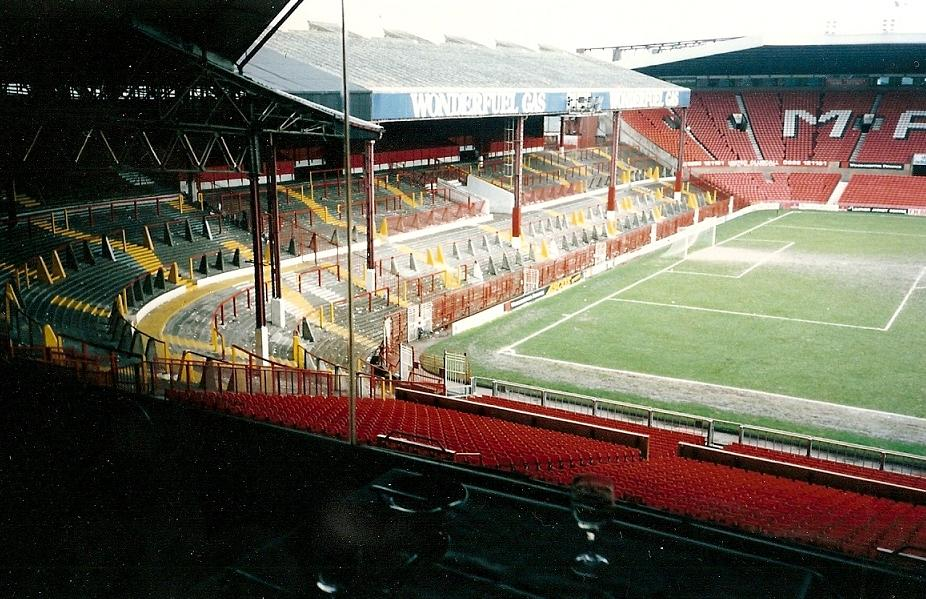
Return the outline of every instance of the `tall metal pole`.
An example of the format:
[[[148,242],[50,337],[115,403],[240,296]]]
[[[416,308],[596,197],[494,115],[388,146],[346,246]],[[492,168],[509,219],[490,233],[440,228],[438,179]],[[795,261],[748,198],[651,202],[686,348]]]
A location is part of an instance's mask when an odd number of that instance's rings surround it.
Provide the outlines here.
[[[514,149],[513,196],[514,196],[512,212],[512,228],[511,232],[512,240],[512,247],[516,249],[520,248],[521,226],[521,208],[520,204],[522,192],[523,172],[523,154],[524,126],[525,116],[519,116],[515,118]]]
[[[621,117],[620,110],[612,111],[612,127],[611,152],[609,168],[609,182],[607,202],[607,219],[611,221],[615,220],[617,216],[617,200],[616,195],[618,154],[620,137]]]
[[[682,182],[684,163],[684,153],[687,131],[687,108],[682,107],[681,112],[679,131],[679,147],[674,192],[674,198],[676,201],[681,199]]]
[[[263,357],[267,357],[269,351],[266,324],[266,315],[264,298],[262,216],[259,185],[260,165],[259,134],[255,132],[250,135],[248,148],[249,160],[248,168],[252,240],[255,274],[255,325],[257,353]]]
[[[268,210],[270,221],[268,228],[269,241],[272,291],[272,297],[278,299],[282,297],[279,215],[279,204],[277,192],[277,160],[273,136],[269,135],[267,147],[268,155],[266,159],[268,204]]]
[[[373,245],[375,224],[375,183],[374,160],[374,140],[368,140],[366,143],[364,157],[364,187],[366,206],[366,217],[367,233],[366,237],[367,251],[367,256],[366,265],[367,269],[373,269],[375,265],[375,258]]]
[[[357,440],[356,421],[356,367],[354,351],[353,273],[352,266],[352,251],[351,228],[352,219],[351,198],[351,155],[350,132],[350,108],[348,84],[347,49],[346,0],[341,0],[341,10],[342,30],[341,34],[342,66],[343,129],[343,137],[345,181],[345,193],[347,232],[347,281],[348,291],[347,295],[348,315],[348,356],[349,360],[348,371],[349,375],[348,394],[348,435],[350,444],[355,445]]]

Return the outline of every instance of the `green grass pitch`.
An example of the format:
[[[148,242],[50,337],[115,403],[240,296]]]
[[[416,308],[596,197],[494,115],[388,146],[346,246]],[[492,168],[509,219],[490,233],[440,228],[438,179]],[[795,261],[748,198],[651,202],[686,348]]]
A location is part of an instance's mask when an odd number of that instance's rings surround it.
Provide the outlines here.
[[[775,393],[923,417],[926,411],[926,218],[848,213],[794,212],[755,212],[717,227],[716,246],[690,250],[687,258],[669,250],[643,257],[520,309],[496,321],[445,341],[430,351],[449,349],[468,351],[475,375],[556,386],[556,364],[564,361],[597,369],[630,371]],[[523,371],[499,370],[495,364],[497,352],[508,350],[534,366]],[[581,389],[582,381],[560,381]]]

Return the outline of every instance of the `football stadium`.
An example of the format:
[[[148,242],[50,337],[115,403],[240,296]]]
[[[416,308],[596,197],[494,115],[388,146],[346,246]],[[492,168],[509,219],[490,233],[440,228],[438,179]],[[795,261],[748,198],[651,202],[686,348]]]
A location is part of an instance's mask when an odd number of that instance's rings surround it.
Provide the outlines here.
[[[350,28],[349,2],[220,0],[13,3],[0,9],[0,74],[2,231],[0,238],[4,510],[0,586],[9,597],[747,597],[926,598],[926,34],[897,33],[887,16],[879,33],[842,35],[834,20],[807,40],[745,36],[573,48],[381,27],[375,34]],[[337,4],[338,21],[300,20],[307,6]]]

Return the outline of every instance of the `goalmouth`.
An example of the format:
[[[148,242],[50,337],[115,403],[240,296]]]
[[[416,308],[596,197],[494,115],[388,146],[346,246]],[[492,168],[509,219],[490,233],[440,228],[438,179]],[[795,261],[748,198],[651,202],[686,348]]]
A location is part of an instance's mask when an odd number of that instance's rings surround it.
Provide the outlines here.
[[[692,253],[715,246],[717,242],[716,231],[719,218],[714,217],[706,219],[699,223],[692,225],[677,233],[677,237],[667,249],[665,253],[666,257],[686,258]]]

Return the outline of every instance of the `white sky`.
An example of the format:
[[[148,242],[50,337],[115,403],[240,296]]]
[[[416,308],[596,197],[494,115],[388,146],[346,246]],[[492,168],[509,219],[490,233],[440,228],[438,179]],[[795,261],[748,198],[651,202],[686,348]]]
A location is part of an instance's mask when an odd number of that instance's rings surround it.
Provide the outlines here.
[[[729,36],[754,35],[782,38],[804,35],[878,33],[920,33],[926,31],[926,0],[866,0],[859,2],[840,0],[775,0],[771,2],[750,2],[742,0],[644,0],[640,2],[545,0],[346,0],[348,29],[366,35],[380,35],[383,29],[401,29],[437,40],[441,34],[458,35],[486,43],[501,39],[532,46],[546,44],[572,50],[578,47],[619,45]],[[307,21],[340,22],[340,3],[336,0],[306,0],[285,25],[283,29],[305,29]]]

